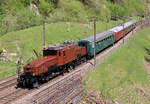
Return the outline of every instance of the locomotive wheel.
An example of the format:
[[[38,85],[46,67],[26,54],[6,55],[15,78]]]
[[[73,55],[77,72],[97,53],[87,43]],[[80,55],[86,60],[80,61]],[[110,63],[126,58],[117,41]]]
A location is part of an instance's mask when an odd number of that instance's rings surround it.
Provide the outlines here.
[[[62,75],[64,76],[64,74],[66,71],[65,67],[62,71]]]
[[[46,81],[49,81],[50,79],[50,77],[48,75],[46,78]]]
[[[72,64],[71,66],[70,64],[69,70],[73,70],[74,69]]]
[[[42,82],[45,83],[46,82],[46,78],[45,75],[42,79]]]
[[[67,73],[71,72],[69,71],[70,67],[67,67],[66,70]]]

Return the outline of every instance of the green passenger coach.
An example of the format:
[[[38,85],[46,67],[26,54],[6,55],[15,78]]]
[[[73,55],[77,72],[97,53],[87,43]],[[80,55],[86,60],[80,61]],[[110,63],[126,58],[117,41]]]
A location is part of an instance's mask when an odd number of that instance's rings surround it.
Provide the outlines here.
[[[127,33],[131,32],[136,26],[136,20],[132,20],[132,21],[127,22],[124,24],[124,28],[126,28]]]
[[[100,52],[101,51],[111,45],[115,42],[115,37],[113,32],[111,31],[105,31],[107,32],[100,33],[96,35],[96,53]],[[87,55],[93,57],[94,55],[94,37],[92,36],[89,37],[78,41],[78,45],[81,46],[85,46],[86,47]]]

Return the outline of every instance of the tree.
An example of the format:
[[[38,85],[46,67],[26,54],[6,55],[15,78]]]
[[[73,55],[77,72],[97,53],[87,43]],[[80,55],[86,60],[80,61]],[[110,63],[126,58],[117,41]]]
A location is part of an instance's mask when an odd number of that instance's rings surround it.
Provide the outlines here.
[[[31,1],[32,0],[19,0],[25,5],[23,6],[27,6],[30,5]]]
[[[51,3],[48,3],[44,0],[40,0],[40,4],[39,2],[38,6],[40,13],[44,19],[45,18],[48,17],[51,11],[52,11],[52,7]]]

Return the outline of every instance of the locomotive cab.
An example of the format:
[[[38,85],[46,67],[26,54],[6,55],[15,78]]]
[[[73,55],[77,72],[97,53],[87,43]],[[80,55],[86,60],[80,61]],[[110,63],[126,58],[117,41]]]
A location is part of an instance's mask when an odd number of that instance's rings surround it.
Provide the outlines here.
[[[78,46],[85,47],[87,52],[88,45],[88,41],[79,41],[78,44]]]
[[[43,56],[42,58],[31,61],[30,63],[24,66],[24,72],[20,79],[17,81],[22,85],[20,86],[24,86],[24,85],[36,87],[40,84],[44,82],[48,81],[52,78],[65,72],[68,71],[69,67],[71,69],[75,67],[76,64],[80,62],[84,60],[85,60],[86,50],[86,48],[82,46],[83,47],[76,46],[75,44],[65,43],[62,45],[57,45],[49,46],[43,50]]]
[[[57,54],[57,50],[53,50],[45,49],[43,51],[43,56],[51,56],[49,55],[53,56],[56,56]]]
[[[32,69],[30,65],[31,64],[27,64],[24,68],[24,73],[27,75],[32,75]]]

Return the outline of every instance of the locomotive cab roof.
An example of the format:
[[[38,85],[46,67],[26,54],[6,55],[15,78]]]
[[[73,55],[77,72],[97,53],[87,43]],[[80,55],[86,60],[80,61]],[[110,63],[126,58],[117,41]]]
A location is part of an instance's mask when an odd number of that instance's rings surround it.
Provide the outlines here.
[[[63,42],[62,44],[56,45],[48,45],[48,47],[43,50],[59,50],[64,49],[71,46],[74,46],[74,43],[70,42],[66,41],[68,42]]]

